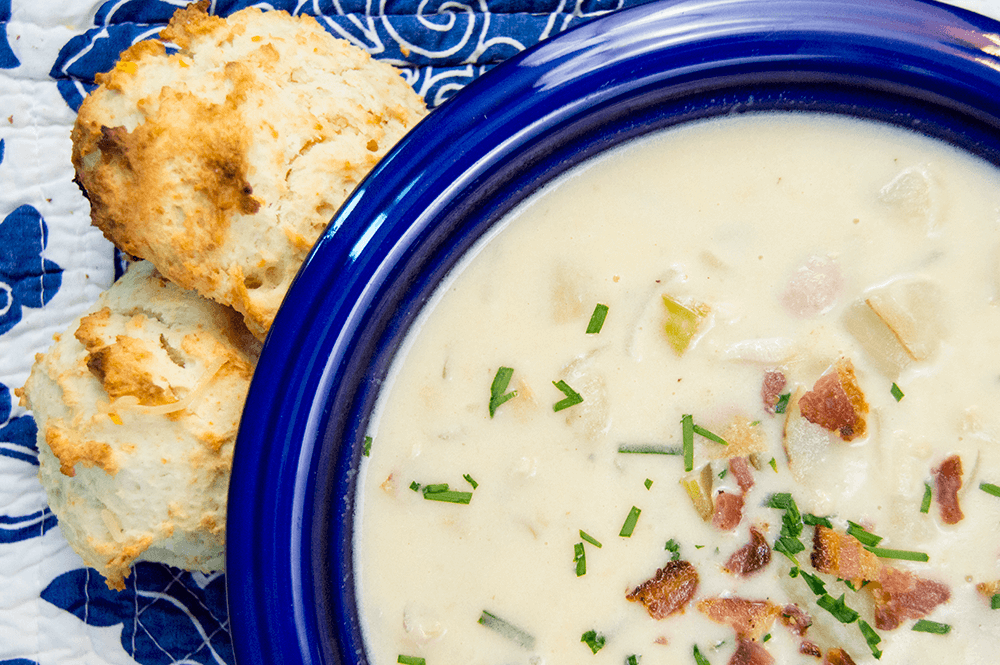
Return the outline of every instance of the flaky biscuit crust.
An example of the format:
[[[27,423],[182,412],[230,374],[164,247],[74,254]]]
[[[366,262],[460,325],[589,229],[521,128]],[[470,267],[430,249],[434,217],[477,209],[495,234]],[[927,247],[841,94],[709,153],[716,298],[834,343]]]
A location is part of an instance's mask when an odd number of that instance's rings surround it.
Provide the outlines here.
[[[39,477],[65,538],[86,563],[103,574],[110,588],[121,589],[134,561],[154,561],[204,573],[223,569],[227,493],[235,438],[248,385],[259,354],[259,342],[245,329],[237,312],[180,288],[155,272],[149,262],[138,262],[103,295],[89,312],[77,319],[46,353],[39,355],[20,397],[38,422]]]
[[[77,180],[91,201],[92,220],[112,242],[136,257],[148,259],[171,281],[239,310],[252,332],[262,340],[291,281],[308,252],[336,210],[381,157],[427,112],[423,103],[395,69],[342,40],[333,39],[311,16],[290,17],[286,12],[245,9],[225,19],[206,14],[204,3],[179,10],[159,36],[180,48],[170,53],[160,41],[144,41],[127,49],[114,69],[98,77],[99,87],[83,101],[73,132],[73,159]]]

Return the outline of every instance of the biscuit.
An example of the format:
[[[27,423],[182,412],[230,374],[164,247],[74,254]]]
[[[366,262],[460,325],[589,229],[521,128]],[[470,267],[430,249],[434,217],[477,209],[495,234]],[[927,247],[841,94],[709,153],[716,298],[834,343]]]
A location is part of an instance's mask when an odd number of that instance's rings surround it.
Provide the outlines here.
[[[111,241],[134,256],[150,260],[161,273],[178,284],[240,311],[252,333],[262,340],[294,275],[330,219],[364,176],[427,111],[422,100],[391,65],[377,61],[357,47],[331,36],[312,17],[248,8],[223,19],[205,13],[206,2],[179,10],[159,36],[179,48],[170,51],[159,41],[141,41],[123,52],[115,68],[97,78],[99,85],[83,102],[72,134],[76,179],[90,200],[92,221]]]
[[[235,311],[182,289],[157,273],[149,262],[136,263],[43,354],[39,354],[21,396],[21,404],[31,409],[38,425],[39,477],[65,538],[86,563],[103,574],[109,588],[122,589],[134,561],[152,561],[206,573],[224,568],[226,502],[234,443],[249,383],[261,345],[246,329]]]

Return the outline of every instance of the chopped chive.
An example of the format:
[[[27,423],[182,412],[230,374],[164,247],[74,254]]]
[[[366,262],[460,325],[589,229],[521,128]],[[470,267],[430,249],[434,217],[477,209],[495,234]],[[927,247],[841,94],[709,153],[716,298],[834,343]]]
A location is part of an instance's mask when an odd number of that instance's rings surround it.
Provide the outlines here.
[[[991,598],[990,603],[991,609],[995,610],[1000,609],[1000,594],[994,594]]]
[[[478,482],[469,474],[463,474],[463,478],[471,485],[473,489],[478,489]]]
[[[586,644],[591,650],[594,655],[605,646],[606,639],[603,635],[599,634],[594,630],[590,630],[582,634],[580,641]]]
[[[586,332],[586,334],[595,334],[600,333],[605,321],[609,309],[607,305],[598,303],[595,308],[588,325]]]
[[[833,528],[832,524],[828,517],[822,517],[807,513],[802,515],[802,519],[804,524],[812,526],[823,526],[827,528]]]
[[[584,401],[583,397],[562,380],[552,382],[554,386],[567,396],[553,405],[553,411],[557,412],[578,404]]]
[[[489,612],[484,610],[478,620],[478,623],[496,632],[510,640],[529,650],[533,648],[535,643],[535,639],[532,635]]]
[[[913,551],[874,547],[865,547],[865,549],[881,558],[925,562],[929,561],[929,556],[925,553]]]
[[[363,456],[368,457],[370,456],[371,448],[373,441],[373,437],[365,435],[364,439],[363,450],[362,452]]]
[[[586,562],[584,546],[582,542],[574,544],[574,562],[576,566],[576,576],[578,577],[583,576],[586,572]]]
[[[652,479],[646,478],[644,482],[644,486],[648,491],[650,489],[653,483]]]
[[[671,539],[666,542],[664,549],[671,552],[671,560],[674,561],[678,560],[680,557],[680,545],[673,539]]]
[[[423,495],[426,500],[459,504],[469,504],[472,497],[472,492],[466,492],[450,490],[445,490],[430,492],[425,490]]]
[[[448,483],[438,483],[434,484],[429,484],[424,486],[423,489],[424,494],[431,493],[438,493],[448,491],[449,487]]]
[[[778,471],[777,467],[776,458],[772,457],[768,463],[770,465],[774,472]]]
[[[762,642],[766,643],[767,642],[772,638],[772,634],[768,633],[763,637]]]
[[[425,665],[425,659],[421,657],[411,656],[400,654],[397,659],[397,663],[405,665]]]
[[[776,414],[784,414],[787,408],[791,395],[791,393],[785,393],[780,395],[778,400],[774,408]]]
[[[517,396],[517,391],[506,392],[514,371],[511,367],[500,366],[492,382],[490,390],[489,412],[492,419],[498,407],[507,401]]]
[[[846,605],[843,593],[837,600],[828,594],[825,594],[816,599],[817,604],[826,610],[842,623],[847,624],[854,622],[859,618],[859,614],[855,611]]]
[[[805,547],[798,538],[790,537],[780,537],[775,542],[773,549],[786,556],[792,563],[797,564],[794,554],[804,551]]]
[[[912,630],[918,632],[924,632],[941,635],[948,634],[951,629],[951,625],[938,622],[920,619],[913,625]]]
[[[810,588],[810,589],[815,595],[820,596],[826,594],[825,583],[822,579],[816,576],[800,569],[799,574],[804,580]]]
[[[724,479],[726,477],[727,473],[727,469],[723,468],[721,472],[717,475],[720,479]]]
[[[859,620],[859,628],[867,643],[873,655],[876,659],[880,659],[883,652],[876,647],[881,640],[881,638],[875,631],[865,620]]]
[[[639,656],[635,654],[632,654],[625,659],[625,665],[638,665],[639,660]]]
[[[416,481],[412,481],[409,487],[412,491],[417,492],[420,490],[420,486]]]
[[[689,414],[684,414],[681,421],[682,425],[682,438],[683,444],[684,466],[685,471],[689,472],[693,470],[693,443],[694,431],[693,416]]]
[[[883,539],[883,538],[869,532],[861,525],[851,521],[848,522],[847,534],[853,536],[864,545],[870,547],[876,547]]]
[[[698,434],[705,438],[722,445],[729,445],[723,438],[700,426],[693,423],[693,429],[694,433]]]
[[[924,492],[920,508],[920,512],[925,514],[929,512],[930,507],[932,500],[932,492],[931,485],[925,481],[924,484]]]
[[[680,447],[674,446],[642,445],[621,445],[618,449],[618,453],[629,454],[649,454],[672,455],[682,455],[683,451]]]
[[[769,498],[767,504],[768,507],[780,509],[785,511],[782,519],[783,523],[783,530],[787,527],[788,533],[785,535],[798,536],[802,533],[802,517],[796,503],[790,493],[782,492],[772,494]]]
[[[983,491],[994,496],[1000,497],[1000,486],[990,483],[985,482],[981,482],[979,487]]]
[[[706,546],[704,545],[699,545],[695,544],[694,547],[699,550],[704,548]]]
[[[773,549],[781,553],[797,566],[798,563],[794,555],[806,549],[799,538],[803,530],[803,522],[801,514],[791,494],[787,493],[776,493],[771,495],[765,505],[769,507],[783,510],[782,519],[782,526],[779,536],[774,545]]]
[[[697,665],[710,665],[710,661],[706,657],[702,655],[697,645],[693,645],[693,653],[694,659]]]
[[[579,533],[580,537],[585,541],[590,543],[596,547],[601,549],[602,545],[597,539],[580,529]]]
[[[891,386],[890,392],[897,402],[898,402],[904,397],[904,393],[902,391],[894,381]]]
[[[633,505],[620,531],[619,535],[622,537],[631,537],[637,523],[641,510]]]

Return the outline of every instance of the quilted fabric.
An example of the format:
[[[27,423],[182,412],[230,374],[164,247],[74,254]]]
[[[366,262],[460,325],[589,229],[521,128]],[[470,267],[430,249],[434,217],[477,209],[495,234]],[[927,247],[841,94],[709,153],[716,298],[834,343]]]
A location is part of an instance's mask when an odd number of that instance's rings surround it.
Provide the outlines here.
[[[12,394],[25,380],[35,355],[122,272],[115,250],[89,222],[88,205],[72,181],[69,132],[82,99],[93,86],[95,73],[111,69],[120,51],[139,40],[153,38],[184,0],[72,0],[55,3],[35,0],[0,0],[0,213],[0,665],[134,663],[143,665],[233,663],[222,574],[204,576],[148,563],[137,565],[123,592],[109,591],[100,575],[86,568],[64,541],[37,479],[36,425]],[[329,31],[396,65],[431,107],[442,104],[464,86],[506,58],[574,24],[643,0],[380,0],[279,0],[269,3],[240,0],[214,0],[209,11],[223,16],[251,5],[314,15]]]
[[[138,564],[124,592],[109,592],[100,576],[86,568],[64,541],[37,479],[36,426],[12,394],[26,380],[34,354],[48,346],[53,336],[90,305],[122,270],[112,246],[89,223],[88,205],[72,181],[69,134],[75,112],[98,72],[110,69],[120,51],[139,40],[153,38],[183,0],[0,0],[0,323],[0,665],[135,664],[143,665],[233,663],[222,575],[193,574],[153,564]],[[645,0],[283,0],[251,3],[247,0],[213,0],[211,12],[225,15],[251,4],[313,15],[331,32],[400,67],[407,80],[434,108],[508,57],[571,26]],[[962,0],[955,3],[1000,19],[1000,0]]]

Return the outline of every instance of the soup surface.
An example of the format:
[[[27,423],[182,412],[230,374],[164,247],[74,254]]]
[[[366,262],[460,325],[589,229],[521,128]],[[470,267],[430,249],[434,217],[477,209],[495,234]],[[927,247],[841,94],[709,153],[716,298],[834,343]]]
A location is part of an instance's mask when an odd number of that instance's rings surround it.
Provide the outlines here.
[[[917,134],[855,120],[809,114],[760,114],[696,123],[644,138],[582,165],[530,199],[477,246],[440,288],[399,355],[372,420],[370,453],[361,468],[355,549],[362,622],[372,663],[425,662],[429,665],[629,663],[863,663],[996,663],[1000,634],[1000,430],[1000,254],[1000,176],[993,167]]]

